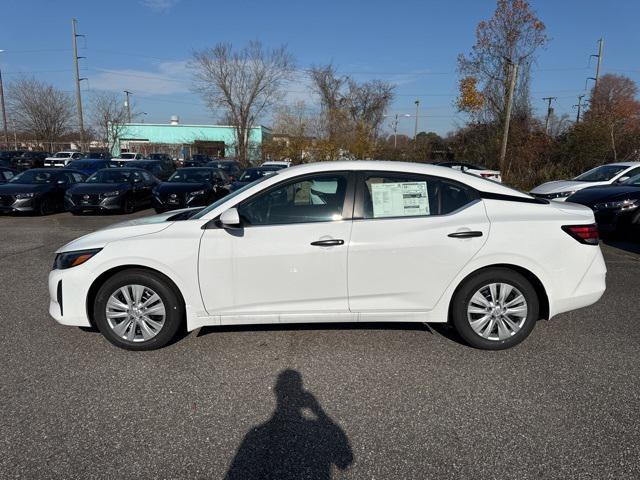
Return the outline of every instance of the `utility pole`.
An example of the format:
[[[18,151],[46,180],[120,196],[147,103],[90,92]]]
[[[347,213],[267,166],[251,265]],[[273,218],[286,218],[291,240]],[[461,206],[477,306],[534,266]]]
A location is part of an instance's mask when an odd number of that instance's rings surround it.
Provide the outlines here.
[[[580,121],[581,116],[582,100],[585,96],[585,94],[582,94],[578,96],[578,104],[573,106],[578,108],[577,109],[576,123],[579,123]]]
[[[81,144],[84,147],[85,136],[82,105],[80,83],[82,80],[86,80],[85,78],[81,78],[79,72],[79,64],[78,60],[86,57],[79,57],[77,49],[77,37],[85,35],[78,35],[76,31],[77,20],[73,17],[72,22],[72,39],[75,77],[76,89],[76,101],[78,113],[79,127],[80,130]]]
[[[417,100],[414,102],[416,106],[415,129],[414,127],[414,144],[417,140],[418,127],[419,111],[419,106],[420,102],[421,101]]]
[[[548,102],[548,106],[545,124],[545,131],[548,135],[550,115],[553,111],[553,110],[551,106],[551,102],[557,99],[557,97],[545,97],[542,99]]]
[[[128,123],[131,123],[131,112],[129,95],[133,93],[132,92],[125,90],[124,92],[126,96],[125,103],[126,108],[127,106],[127,113]]]
[[[594,89],[594,90],[597,89],[599,79],[600,75],[600,71],[603,54],[603,48],[604,40],[605,39],[601,38],[598,41],[598,54],[596,55],[591,55],[591,57],[595,57],[597,58],[595,78],[593,78],[595,82]]]
[[[503,135],[500,154],[500,166],[503,176],[505,173],[505,168],[506,149],[507,145],[510,121],[513,100],[513,96],[517,77],[518,63],[514,63],[508,59],[511,71],[511,78],[508,93],[504,124]]]
[[[2,112],[3,122],[4,141],[7,148],[9,147],[8,131],[7,124],[7,120],[5,106],[2,78],[1,71],[0,67],[0,104]],[[0,50],[0,53],[4,51],[5,50]]]
[[[394,134],[394,149],[397,149],[397,135],[398,119],[398,115],[396,112],[394,121],[392,123]]]

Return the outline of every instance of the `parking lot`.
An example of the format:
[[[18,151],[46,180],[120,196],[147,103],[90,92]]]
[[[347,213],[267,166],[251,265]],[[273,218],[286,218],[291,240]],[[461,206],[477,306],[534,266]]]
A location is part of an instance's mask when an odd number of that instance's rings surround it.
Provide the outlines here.
[[[639,479],[640,339],[638,300],[640,289],[640,247],[630,244],[602,245],[609,270],[607,293],[596,305],[540,322],[527,340],[512,350],[491,352],[472,349],[462,344],[449,328],[407,324],[286,325],[209,328],[194,332],[162,350],[136,353],[115,348],[95,332],[59,326],[48,315],[47,277],[57,248],[73,238],[120,220],[152,213],[148,210],[127,216],[72,216],[68,213],[39,217],[0,217],[0,478],[255,478],[249,473],[259,470],[263,478],[518,478]],[[262,464],[261,444],[280,444],[281,455]]]

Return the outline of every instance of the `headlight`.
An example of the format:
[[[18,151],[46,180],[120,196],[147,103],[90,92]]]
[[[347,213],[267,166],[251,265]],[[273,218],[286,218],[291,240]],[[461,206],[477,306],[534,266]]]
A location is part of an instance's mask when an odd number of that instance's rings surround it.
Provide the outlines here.
[[[199,190],[191,192],[190,191],[189,195],[194,196],[200,195],[204,195],[206,193],[205,190]]]
[[[86,262],[102,249],[91,249],[89,250],[84,250],[68,252],[65,252],[57,254],[54,262],[53,269],[66,269],[80,265]]]
[[[18,199],[25,199],[32,198],[37,194],[33,193],[20,193],[16,195],[17,200]]]
[[[121,192],[116,190],[117,191],[106,192],[101,194],[102,197],[113,197],[117,196],[121,194]]]
[[[566,192],[560,192],[551,194],[547,197],[552,199],[555,198],[561,198],[568,197],[574,193],[576,192],[574,191],[564,191]]]
[[[593,205],[595,209],[621,209],[635,207],[638,203],[638,199],[629,199],[620,201],[604,202]]]

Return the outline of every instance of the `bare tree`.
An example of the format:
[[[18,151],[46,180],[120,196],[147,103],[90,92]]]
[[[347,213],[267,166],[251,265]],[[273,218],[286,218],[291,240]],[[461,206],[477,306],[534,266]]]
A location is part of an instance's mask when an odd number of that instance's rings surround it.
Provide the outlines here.
[[[74,118],[74,102],[68,94],[50,85],[32,78],[22,78],[10,84],[8,88],[8,109],[17,129],[33,139],[47,142],[50,147],[65,135],[71,132]]]
[[[200,94],[212,110],[224,109],[226,117],[231,121],[236,130],[237,151],[241,162],[248,165],[249,130],[262,115],[282,99],[284,83],[291,78],[294,71],[294,59],[284,46],[273,50],[264,50],[260,42],[252,42],[240,51],[234,51],[230,43],[221,43],[212,48],[194,53],[190,66],[194,71],[194,91]]]
[[[118,94],[111,92],[95,92],[90,100],[92,125],[95,130],[98,137],[107,147],[111,153],[115,146],[119,144],[120,139],[123,132],[126,128],[125,124],[128,120],[128,113],[127,108],[122,101]]]

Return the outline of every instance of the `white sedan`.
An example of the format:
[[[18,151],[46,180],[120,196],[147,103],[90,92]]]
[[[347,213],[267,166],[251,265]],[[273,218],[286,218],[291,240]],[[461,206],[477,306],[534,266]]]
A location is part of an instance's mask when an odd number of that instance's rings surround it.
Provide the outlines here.
[[[611,185],[618,183],[622,183],[632,177],[640,174],[640,162],[618,162],[599,166],[585,172],[571,180],[562,180],[547,182],[536,187],[530,191],[531,195],[537,198],[560,201],[564,201],[571,195],[577,191],[590,187],[596,186]]]
[[[605,291],[605,268],[592,211],[584,206],[539,200],[499,184],[447,168],[411,163],[372,161],[347,161],[307,164],[278,171],[240,189],[200,211],[182,211],[126,222],[79,238],[59,249],[49,279],[50,313],[61,325],[96,326],[111,343],[131,350],[148,350],[165,346],[183,325],[190,331],[203,326],[276,323],[394,321],[411,322],[451,322],[469,345],[486,349],[503,349],[517,344],[529,335],[537,320],[595,303]]]

